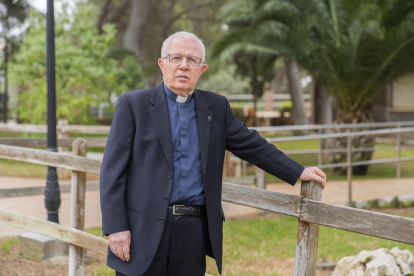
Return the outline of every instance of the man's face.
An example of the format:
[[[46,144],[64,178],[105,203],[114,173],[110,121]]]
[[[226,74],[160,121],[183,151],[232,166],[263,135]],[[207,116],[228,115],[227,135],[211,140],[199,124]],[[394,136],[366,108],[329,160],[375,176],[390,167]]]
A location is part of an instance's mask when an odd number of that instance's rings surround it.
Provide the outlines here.
[[[207,69],[209,65],[201,63],[199,66],[189,66],[187,63],[187,58],[184,57],[180,64],[174,64],[170,62],[168,56],[167,58],[158,60],[158,64],[163,74],[163,80],[167,87],[180,96],[188,96],[192,93],[199,78]],[[197,40],[193,38],[183,37],[178,37],[172,39],[167,47],[167,51],[166,55],[171,54],[179,54],[185,56],[194,56],[202,59],[202,50]]]

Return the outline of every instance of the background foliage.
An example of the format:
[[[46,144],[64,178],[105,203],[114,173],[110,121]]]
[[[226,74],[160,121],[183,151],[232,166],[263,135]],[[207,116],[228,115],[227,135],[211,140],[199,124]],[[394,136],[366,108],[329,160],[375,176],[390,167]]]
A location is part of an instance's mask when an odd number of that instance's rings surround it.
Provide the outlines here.
[[[89,124],[94,123],[94,117],[89,113],[90,106],[106,105],[109,109],[113,109],[116,101],[116,96],[123,92],[142,86],[142,71],[132,55],[111,52],[111,49],[116,42],[116,30],[114,26],[109,24],[103,26],[103,31],[100,35],[96,27],[97,13],[92,5],[79,5],[72,19],[66,9],[56,15],[55,31],[56,35],[56,73],[57,119],[68,119],[70,124]],[[18,109],[20,119],[26,123],[44,123],[46,119],[46,78],[47,74],[46,65],[46,24],[44,15],[32,11],[30,15],[30,28],[23,39],[22,46],[11,65],[11,71],[21,87]]]

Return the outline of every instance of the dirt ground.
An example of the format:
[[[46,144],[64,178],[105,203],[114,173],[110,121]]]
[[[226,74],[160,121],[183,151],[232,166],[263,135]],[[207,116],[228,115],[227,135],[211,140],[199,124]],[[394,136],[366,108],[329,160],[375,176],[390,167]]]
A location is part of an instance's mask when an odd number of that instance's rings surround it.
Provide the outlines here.
[[[4,250],[0,249],[0,276],[64,276],[68,275],[68,265],[48,264],[40,262],[34,261],[18,257],[18,245],[13,245],[7,255]],[[259,267],[264,267],[260,274],[261,275],[278,275],[289,276],[293,275],[294,269],[294,259],[280,260],[272,260],[263,260],[263,263],[248,267],[244,264],[239,264],[237,268],[245,267],[245,271],[250,275]],[[89,251],[88,255],[91,263],[84,266],[84,275],[97,275],[95,276],[103,275],[98,273],[99,267],[106,264],[106,258]],[[330,276],[333,272],[329,270],[325,271],[318,270],[315,276]],[[238,275],[228,269],[224,269],[222,276],[229,275]]]
[[[10,248],[9,253],[2,249],[0,249],[0,276],[64,276],[68,275],[68,265],[50,264],[45,263],[31,260],[19,257],[18,249],[18,245],[16,244]],[[84,275],[98,275],[100,274],[95,274],[99,266],[106,264],[106,258],[99,254],[92,252],[88,252],[90,263],[84,266]]]

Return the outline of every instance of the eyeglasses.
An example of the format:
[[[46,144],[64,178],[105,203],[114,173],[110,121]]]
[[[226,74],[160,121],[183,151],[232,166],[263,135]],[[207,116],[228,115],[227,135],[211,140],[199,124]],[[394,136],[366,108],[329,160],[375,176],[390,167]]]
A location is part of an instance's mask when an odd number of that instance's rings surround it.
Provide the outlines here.
[[[197,66],[201,64],[202,60],[201,58],[192,56],[185,56],[179,54],[169,54],[162,59],[164,59],[168,57],[170,62],[174,64],[180,64],[182,61],[184,57],[188,58],[187,59],[187,64],[190,66]]]

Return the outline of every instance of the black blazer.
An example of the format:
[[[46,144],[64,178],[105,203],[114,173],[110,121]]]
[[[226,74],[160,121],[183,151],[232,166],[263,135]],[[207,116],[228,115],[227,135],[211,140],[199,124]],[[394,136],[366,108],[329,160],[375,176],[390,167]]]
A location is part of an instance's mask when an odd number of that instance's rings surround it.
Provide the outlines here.
[[[163,82],[155,88],[127,92],[120,95],[116,107],[103,158],[100,175],[100,196],[104,235],[127,230],[131,231],[130,262],[123,262],[108,249],[107,265],[124,274],[132,276],[141,276],[148,268],[155,254],[164,229],[164,221],[167,215],[173,176],[173,165],[172,142],[168,109]],[[304,167],[298,164],[260,136],[257,131],[249,129],[234,116],[226,97],[212,92],[195,89],[194,95],[199,134],[203,179],[208,217],[209,239],[207,246],[207,254],[215,259],[220,275],[222,270],[222,230],[224,218],[221,202],[223,165],[225,150],[230,151],[238,157],[254,164],[269,173],[293,185],[302,173]]]

